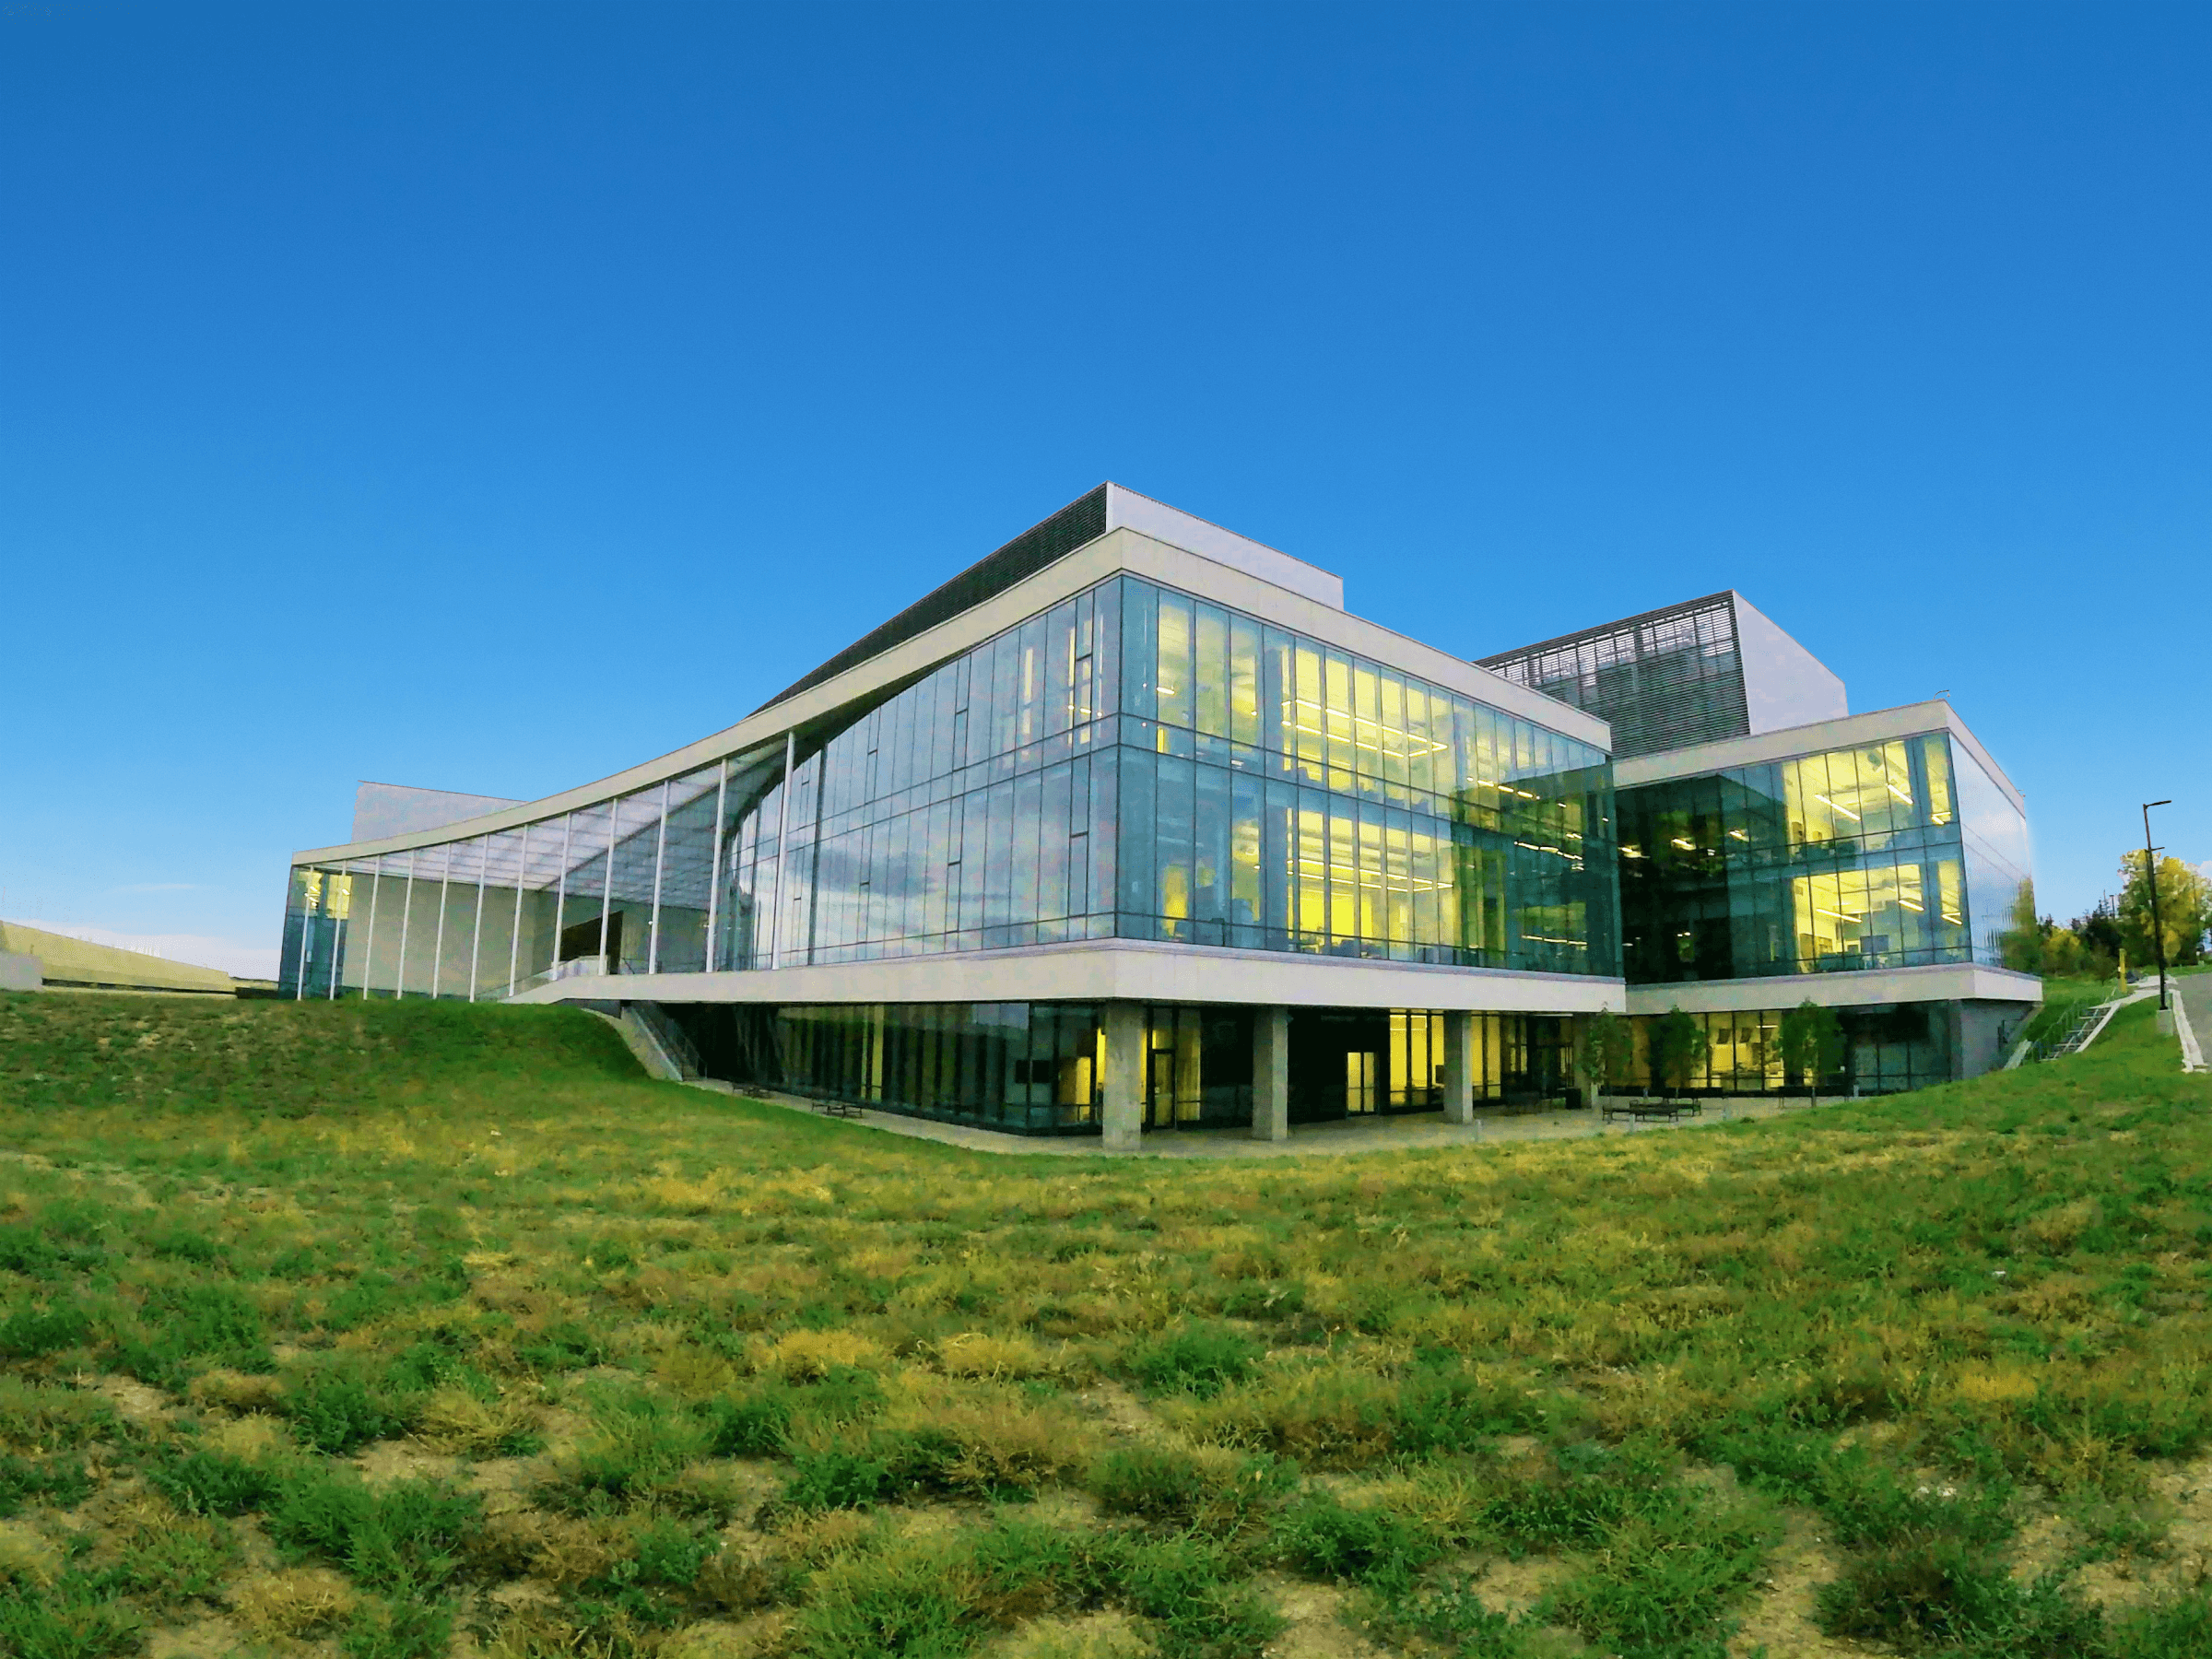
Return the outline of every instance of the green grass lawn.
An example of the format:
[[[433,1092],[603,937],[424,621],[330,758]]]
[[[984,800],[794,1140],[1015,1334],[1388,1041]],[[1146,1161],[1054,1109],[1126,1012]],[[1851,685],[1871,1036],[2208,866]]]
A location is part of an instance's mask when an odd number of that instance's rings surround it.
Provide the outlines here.
[[[107,1653],[579,1654],[1133,1656],[1968,1653],[2137,1659],[2212,1653],[2212,1078],[2187,1077],[2139,1005],[2088,1055],[1911,1096],[1674,1132],[1347,1158],[1141,1161],[985,1156],[642,1078],[608,1026],[581,1012],[421,1004],[224,1005],[47,994],[0,996],[0,1653],[86,1659]]]

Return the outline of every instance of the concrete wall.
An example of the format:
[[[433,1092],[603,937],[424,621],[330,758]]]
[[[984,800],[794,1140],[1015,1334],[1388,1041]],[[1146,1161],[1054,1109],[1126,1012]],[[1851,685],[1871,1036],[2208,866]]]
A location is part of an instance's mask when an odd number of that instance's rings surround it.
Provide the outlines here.
[[[1823,1006],[1843,1007],[1921,1001],[1969,1001],[2008,1009],[2010,1018],[2030,1010],[2042,1001],[2041,981],[2035,976],[1971,964],[1946,964],[1923,967],[1630,986],[1628,991],[1629,1011],[1635,1015],[1663,1014],[1676,1006],[1693,1013],[1788,1009],[1808,999]]]
[[[1050,1001],[1102,1003],[1115,1001],[1571,1014],[1622,1010],[1629,998],[1621,981],[1582,976],[1412,965],[1351,959],[1109,940],[917,959],[735,972],[569,977],[534,988],[516,1001],[554,1002],[598,997],[670,1003],[831,1004]]]
[[[1849,712],[1844,681],[1739,594],[1732,593],[1739,655],[1745,688],[1749,731],[1754,735],[1845,717]]]
[[[42,977],[41,960],[34,956],[11,952],[0,952],[0,991],[32,991],[40,988]]]

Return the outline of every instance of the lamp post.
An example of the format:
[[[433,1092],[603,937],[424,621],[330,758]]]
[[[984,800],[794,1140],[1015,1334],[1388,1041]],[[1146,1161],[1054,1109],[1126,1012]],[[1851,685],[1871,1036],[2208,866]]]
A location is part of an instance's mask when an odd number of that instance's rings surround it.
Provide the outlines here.
[[[2159,1009],[2163,1012],[2169,1007],[2165,957],[2163,951],[2162,930],[2156,879],[2156,850],[2151,843],[2148,812],[2152,807],[2171,804],[2171,799],[2146,804],[2142,807],[2146,840],[2146,871],[2151,914],[2151,931],[2155,956],[2159,974]]]

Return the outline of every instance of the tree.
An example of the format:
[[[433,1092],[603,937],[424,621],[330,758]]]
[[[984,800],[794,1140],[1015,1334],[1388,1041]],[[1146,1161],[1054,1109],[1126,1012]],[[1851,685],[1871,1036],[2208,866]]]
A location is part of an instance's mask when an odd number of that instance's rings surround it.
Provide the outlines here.
[[[2060,926],[2053,928],[2043,942],[2043,974],[2052,977],[2086,977],[2092,973],[2092,958],[2081,936],[2071,928]]]
[[[2079,938],[2087,959],[2087,976],[2103,981],[2113,977],[2123,943],[2116,902],[2107,894],[2088,912],[2076,918],[2070,924],[2071,931]]]
[[[2165,959],[2169,966],[2188,965],[2200,959],[2204,932],[2212,915],[2212,884],[2196,869],[2172,855],[2160,856],[2157,867],[2158,907]],[[2120,943],[2131,961],[2150,965],[2158,958],[2151,934],[2151,907],[2143,851],[2131,849],[2124,857],[2121,868],[2123,887],[2116,911]]]
[[[1655,1088],[1663,1098],[1686,1093],[1689,1078],[1703,1053],[1704,1031],[1695,1018],[1677,1006],[1651,1022],[1649,1035],[1651,1068]]]
[[[1821,1079],[1841,1070],[1844,1054],[1844,1039],[1840,1018],[1833,1008],[1819,1005],[1808,998],[1783,1015],[1781,1037],[1785,1071],[1806,1078],[1813,1104],[1817,1106]]]
[[[2000,936],[2001,962],[2006,968],[2023,972],[2039,973],[2043,971],[2044,940],[2049,925],[2038,919],[2032,878],[2021,881],[2011,908],[2008,926]]]
[[[1633,1056],[1633,1030],[1627,1019],[1607,1010],[1578,1024],[1575,1057],[1578,1070],[1591,1089],[1619,1085]]]

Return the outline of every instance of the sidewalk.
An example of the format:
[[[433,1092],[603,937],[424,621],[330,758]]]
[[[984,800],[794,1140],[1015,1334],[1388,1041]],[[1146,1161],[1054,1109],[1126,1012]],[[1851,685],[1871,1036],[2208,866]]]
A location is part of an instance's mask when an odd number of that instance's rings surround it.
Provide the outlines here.
[[[1597,1111],[1560,1111],[1483,1118],[1465,1126],[1446,1124],[1439,1112],[1294,1125],[1288,1142],[1256,1140],[1243,1128],[1184,1129],[1148,1132],[1136,1157],[1214,1159],[1362,1154],[1605,1135],[1646,1135],[1744,1119],[1771,1118],[1806,1109],[1757,1097],[1707,1100],[1703,1116],[1669,1124],[1604,1124]],[[1092,1135],[1024,1135],[865,1110],[847,1120],[899,1135],[1002,1155],[1025,1156],[1107,1156]],[[745,1097],[811,1114],[813,1102],[795,1097],[746,1089]]]
[[[2170,999],[2174,1008],[2176,1034],[2181,1045],[2184,1070],[2201,1072],[2207,1069],[2201,1043],[2212,1033],[2212,971],[2169,977]]]

